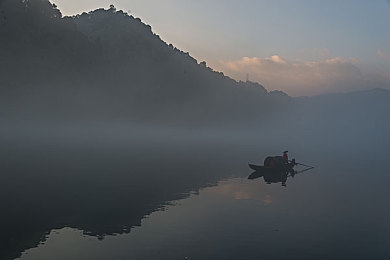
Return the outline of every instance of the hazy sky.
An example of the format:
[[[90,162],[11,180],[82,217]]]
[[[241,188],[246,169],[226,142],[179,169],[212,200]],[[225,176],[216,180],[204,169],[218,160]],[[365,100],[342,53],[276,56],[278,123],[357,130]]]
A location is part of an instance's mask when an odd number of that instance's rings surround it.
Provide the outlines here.
[[[165,41],[188,53],[199,61],[205,60],[210,67],[236,79],[245,80],[248,74],[249,80],[261,83],[269,90],[280,89],[294,96],[354,90],[376,87],[390,88],[390,0],[330,0],[326,1],[314,0],[82,0],[53,0],[65,16],[90,11],[100,7],[108,8],[112,4],[126,12],[140,18],[143,22],[152,26],[153,31]]]

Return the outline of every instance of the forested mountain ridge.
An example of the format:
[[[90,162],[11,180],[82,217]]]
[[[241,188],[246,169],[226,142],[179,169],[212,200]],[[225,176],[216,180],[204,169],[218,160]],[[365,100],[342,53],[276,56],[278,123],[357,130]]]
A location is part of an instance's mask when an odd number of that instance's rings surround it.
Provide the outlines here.
[[[197,123],[251,121],[259,122],[279,109],[292,103],[292,99],[282,92],[269,92],[260,84],[249,82],[237,82],[208,67],[205,62],[198,62],[188,54],[161,40],[159,36],[153,33],[150,26],[144,24],[141,20],[116,9],[112,5],[108,10],[100,9],[72,17],[63,17],[56,6],[45,0],[14,1],[2,0],[0,4],[1,91],[3,111],[3,116],[12,118],[14,113],[22,117],[38,117],[76,119],[104,119],[111,118],[125,120],[171,122],[193,122]]]

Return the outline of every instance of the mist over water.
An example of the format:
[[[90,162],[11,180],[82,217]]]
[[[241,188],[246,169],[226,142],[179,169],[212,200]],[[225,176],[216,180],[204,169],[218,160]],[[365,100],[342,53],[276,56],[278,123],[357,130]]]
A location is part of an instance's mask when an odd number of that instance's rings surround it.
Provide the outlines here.
[[[236,82],[163,41],[138,19],[112,7],[64,18],[56,7],[46,0],[17,1],[3,0],[0,4],[0,185],[0,259],[70,259],[210,259],[328,259],[332,258],[353,259],[364,258],[389,259],[390,238],[390,209],[387,185],[389,178],[387,167],[390,125],[390,91],[382,89],[312,97],[293,98],[280,91],[268,91],[260,84],[248,81]],[[287,179],[286,188],[279,183],[266,184],[263,178],[247,180],[251,172],[247,163],[262,165],[266,156],[279,155],[287,149],[291,158],[316,168]]]
[[[91,120],[20,120],[2,120],[1,135],[0,198],[4,213],[1,217],[1,258],[12,259],[23,253],[23,259],[83,259],[87,258],[100,259],[113,258],[158,259],[203,259],[211,257],[218,259],[244,259],[254,257],[264,257],[270,259],[325,259],[334,258],[353,259],[372,256],[379,259],[388,259],[390,205],[387,200],[389,175],[383,163],[387,161],[389,141],[386,134],[390,131],[388,91],[375,90],[367,92],[297,99],[292,107],[281,115],[254,123],[221,122],[212,124],[169,123]],[[286,188],[279,183],[268,184],[262,179],[246,180],[251,172],[247,163],[262,165],[266,156],[279,155],[285,150],[289,150],[290,157],[302,163],[315,166],[313,170],[288,178]]]
[[[70,127],[43,125],[27,128],[17,131],[6,130],[2,134],[2,142],[1,187],[2,203],[4,212],[1,223],[3,223],[1,240],[2,252],[16,254],[24,249],[36,245],[47,232],[54,228],[71,227],[84,230],[88,234],[99,236],[129,232],[131,227],[139,225],[142,218],[174,199],[185,198],[190,191],[195,191],[201,187],[216,183],[221,177],[236,175],[242,164],[232,168],[223,162],[228,158],[220,152],[226,149],[232,149],[233,145],[209,138],[203,138],[173,129],[168,133],[164,127],[134,129],[127,127],[122,128],[74,126]]]
[[[388,256],[389,228],[387,221],[390,214],[388,201],[379,199],[388,196],[387,185],[388,179],[387,170],[377,166],[385,159],[386,140],[377,135],[350,146],[357,137],[345,135],[332,139],[318,137],[319,132],[305,133],[298,123],[285,128],[247,127],[213,128],[201,127],[195,128],[167,126],[127,124],[49,124],[24,124],[23,128],[16,124],[2,128],[1,198],[6,214],[2,214],[2,247],[15,256],[27,248],[34,247],[52,230],[58,230],[59,234],[51,233],[46,243],[24,255],[23,259],[34,259],[40,256],[62,259],[70,258],[83,259],[88,256],[97,259],[128,257],[143,259],[158,257],[162,259],[182,259],[186,256],[198,259],[213,257],[217,259],[233,259],[260,255],[271,259],[316,258],[340,257],[350,259],[360,255],[370,255],[374,249],[379,259]],[[315,165],[315,169],[288,179],[286,187],[276,184],[267,185],[262,179],[247,180],[250,170],[246,163],[261,164],[267,155],[278,155],[286,148],[299,162]],[[77,250],[63,248],[71,241],[76,241]],[[167,211],[154,213],[172,202],[174,206],[168,206]],[[279,241],[283,242],[285,251],[278,250]],[[16,239],[19,247],[11,247]],[[357,249],[356,244],[365,245]]]

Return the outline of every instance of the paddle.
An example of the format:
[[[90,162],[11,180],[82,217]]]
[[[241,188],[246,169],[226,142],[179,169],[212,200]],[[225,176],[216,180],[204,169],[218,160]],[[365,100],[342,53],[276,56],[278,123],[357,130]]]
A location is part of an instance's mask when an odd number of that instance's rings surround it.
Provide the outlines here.
[[[292,162],[296,164],[297,165],[301,165],[307,167],[314,168],[314,166],[310,166],[305,164],[294,162],[296,161],[290,161],[288,162]]]
[[[307,167],[308,168],[298,171],[294,171],[294,173],[290,173],[289,172],[288,177],[292,176],[290,177],[294,177],[294,175],[305,172],[314,168],[314,166],[311,166],[299,163],[295,163],[295,164],[300,165]]]
[[[311,166],[300,163],[296,163],[296,164],[301,165],[307,167],[314,168],[314,166]]]

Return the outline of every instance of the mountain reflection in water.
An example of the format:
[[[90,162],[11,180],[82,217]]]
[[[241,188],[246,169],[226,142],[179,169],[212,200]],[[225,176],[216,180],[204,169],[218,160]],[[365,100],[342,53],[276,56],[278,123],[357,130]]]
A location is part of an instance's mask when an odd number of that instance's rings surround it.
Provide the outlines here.
[[[133,139],[108,140],[85,136],[81,139],[71,138],[64,139],[47,136],[38,140],[23,138],[3,140],[0,189],[1,211],[0,259],[17,258],[24,250],[23,259],[182,259],[249,259],[253,258],[278,259],[365,259],[369,258],[386,259],[390,258],[390,207],[388,186],[390,176],[380,167],[371,167],[382,162],[383,158],[365,160],[361,157],[348,158],[325,150],[315,152],[295,149],[293,156],[316,166],[314,170],[289,179],[287,187],[246,179],[250,172],[248,162],[260,163],[267,155],[283,151],[275,142],[229,142],[213,138],[200,140],[158,138],[145,140]],[[227,179],[232,175],[240,178]],[[41,240],[48,234],[47,241]]]
[[[377,213],[385,213],[389,216],[388,208],[384,212],[375,205],[366,205],[368,196],[355,201],[353,194],[343,194],[344,181],[334,184],[332,192],[326,192],[330,181],[319,174],[315,173],[293,181],[287,188],[239,178],[228,179],[219,182],[217,186],[200,189],[198,194],[192,193],[189,198],[176,201],[170,206],[166,206],[164,211],[156,211],[142,221],[142,225],[133,229],[130,234],[107,237],[102,241],[83,235],[82,231],[67,228],[51,232],[45,244],[26,252],[21,259],[35,259],[42,257],[49,259],[220,259],[250,259],[254,258],[279,259],[366,259],[371,257],[378,259],[386,259],[389,255],[389,227],[384,217],[378,217]],[[373,196],[379,195],[384,187],[379,185],[380,191]],[[327,188],[321,188],[320,182]],[[366,209],[359,209],[359,205]]]
[[[141,225],[141,219],[159,209],[171,201],[188,197],[188,193],[216,183],[222,178],[236,174],[244,163],[237,156],[233,164],[225,163],[233,157],[221,151],[226,150],[226,145],[211,142],[199,143],[179,140],[149,139],[147,143],[142,140],[109,140],[84,137],[80,139],[64,138],[56,135],[38,139],[22,137],[5,141],[0,153],[2,160],[1,166],[0,198],[2,213],[0,217],[0,259],[10,259],[18,257],[24,250],[38,245],[51,230],[67,227],[83,230],[84,234],[97,237],[101,239],[108,235],[128,233],[133,227]]]

